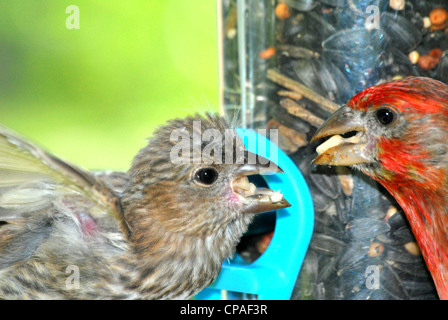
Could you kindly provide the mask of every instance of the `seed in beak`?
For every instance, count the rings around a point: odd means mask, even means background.
[[[247,197],[255,194],[256,192],[256,186],[252,183],[250,183],[247,177],[248,176],[241,176],[233,181],[232,186],[234,192],[244,197]]]
[[[280,189],[279,191],[274,191],[270,196],[270,198],[271,202],[275,203],[280,202],[283,198],[283,194],[280,193]]]
[[[321,144],[316,148],[316,152],[317,152],[319,156],[331,148],[338,146],[344,143],[348,143],[355,144],[360,142],[361,138],[359,134],[354,135],[348,138],[344,138],[340,135],[335,135],[333,136],[329,139]]]

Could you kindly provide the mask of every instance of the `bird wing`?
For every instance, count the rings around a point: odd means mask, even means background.
[[[82,215],[94,220],[107,216],[117,220],[123,233],[127,236],[129,231],[122,212],[119,199],[116,194],[91,173],[81,168],[70,164],[46,152],[40,148],[28,142],[15,133],[4,127],[0,126],[0,228],[5,223],[15,223],[26,220],[40,213],[44,212],[57,203],[59,207],[64,205],[71,208],[75,212],[78,204],[83,208]]]
[[[117,193],[122,193],[125,189],[127,185],[129,182],[130,177],[129,177],[128,173],[124,172],[112,171],[93,171],[94,176],[102,181],[106,186],[112,190]]]

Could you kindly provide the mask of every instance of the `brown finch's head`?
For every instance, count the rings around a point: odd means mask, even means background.
[[[267,189],[258,189],[248,180],[247,175],[271,172],[282,172],[277,166],[268,160],[250,153],[245,149],[241,139],[224,118],[215,115],[197,116],[173,120],[166,125],[159,128],[149,140],[149,144],[137,154],[130,170],[130,183],[123,196],[124,207],[132,230],[132,217],[137,212],[154,220],[163,228],[170,231],[196,237],[205,237],[218,233],[225,233],[241,237],[241,230],[245,230],[254,213],[265,212],[289,206],[288,202],[279,194]]]
[[[174,120],[157,130],[146,147],[137,154],[129,171],[130,181],[122,196],[122,204],[125,218],[130,230],[130,241],[137,255],[141,281],[137,284],[143,292],[150,292],[152,298],[188,298],[211,283],[218,274],[223,261],[233,255],[240,238],[247,229],[255,213],[273,210],[289,206],[288,202],[280,194],[267,189],[258,189],[248,181],[247,175],[273,171],[281,171],[277,166],[263,158],[258,157],[254,159],[244,148],[242,141],[224,119],[218,116],[206,115]]]

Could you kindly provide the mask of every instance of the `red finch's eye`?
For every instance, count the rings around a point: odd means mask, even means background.
[[[194,173],[194,178],[196,181],[206,185],[210,185],[214,183],[217,180],[218,176],[218,171],[213,168],[202,168],[198,170],[197,170],[195,174]]]
[[[395,113],[392,109],[388,108],[381,108],[376,111],[376,117],[379,123],[383,125],[389,125],[393,123],[396,119],[397,117]]]

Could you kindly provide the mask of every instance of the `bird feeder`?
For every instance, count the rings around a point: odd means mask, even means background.
[[[261,129],[278,134],[273,142],[282,152],[278,163],[286,172],[265,179],[269,188],[280,188],[293,207],[277,212],[274,236],[265,252],[256,261],[249,261],[251,245],[239,250],[236,258],[223,266],[223,271],[211,288],[255,294],[260,299],[435,299],[437,295],[433,283],[402,210],[386,190],[369,178],[344,167],[318,167],[311,164],[316,155],[316,145],[309,142],[317,128],[352,96],[370,86],[406,76],[427,76],[448,83],[448,63],[447,2],[434,0],[281,0],[218,0],[220,71],[220,95],[222,111],[229,118],[238,120],[242,128],[255,131]],[[287,260],[273,258],[278,250],[288,250]],[[283,289],[271,287],[276,278],[288,283]],[[312,204],[306,200],[305,188],[311,193]],[[308,247],[308,228],[313,228],[312,237]],[[314,222],[306,215],[314,211]],[[292,221],[283,227],[283,221]]]

